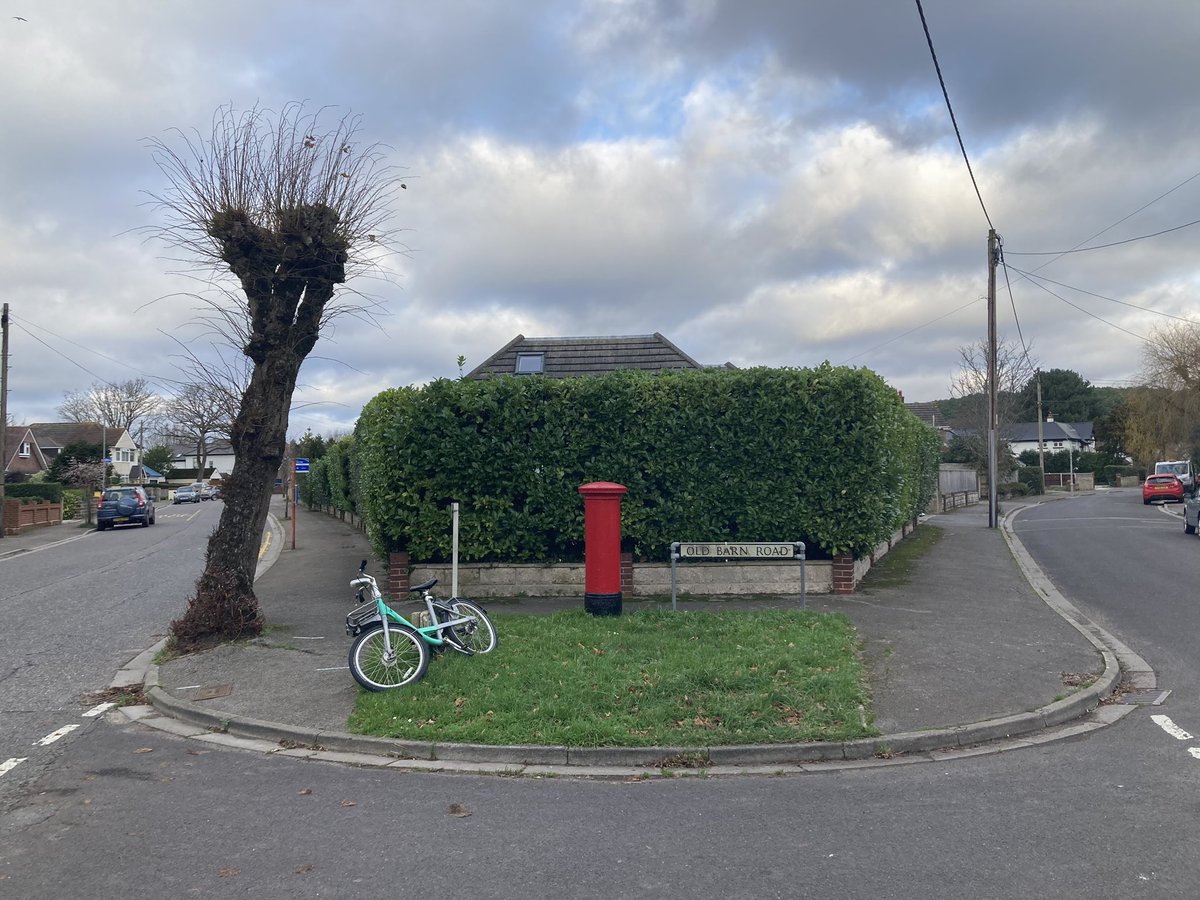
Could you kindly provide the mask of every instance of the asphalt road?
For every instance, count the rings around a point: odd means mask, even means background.
[[[1196,620],[1187,599],[1200,548],[1179,523],[1128,491],[1054,503],[1021,514],[1016,528],[1063,593],[1160,668],[1160,683],[1175,690],[1165,706],[1142,709],[1086,737],[956,761],[789,777],[680,778],[625,782],[434,775],[362,769],[218,749],[144,729],[113,714],[62,741],[58,757],[22,786],[22,802],[0,816],[0,895],[26,898],[208,896],[298,897],[687,897],[1012,898],[1191,898],[1200,894],[1200,861],[1193,839],[1200,761],[1187,751],[1200,743],[1169,734],[1152,716],[1194,720],[1196,673],[1187,653]],[[162,608],[135,625],[157,634],[178,610]],[[122,639],[129,650],[148,645],[140,637]],[[90,554],[96,538],[79,542]]]
[[[1200,734],[1200,653],[1197,649],[1200,621],[1197,590],[1200,585],[1200,537],[1184,535],[1181,504],[1144,506],[1137,488],[1103,492],[1066,502],[1048,503],[1019,515],[1015,530],[1021,541],[1069,600],[1139,653],[1158,674],[1159,687],[1173,691],[1169,701],[1172,716],[1191,724],[1187,730]]]
[[[65,525],[60,543],[0,559],[0,765],[23,758],[0,782],[0,810],[12,797],[14,788],[35,778],[95,721],[81,716],[90,707],[86,695],[109,686],[116,670],[164,635],[170,622],[184,611],[188,594],[201,571],[206,540],[219,518],[221,502],[194,504],[158,504],[153,527],[127,526],[102,531]],[[70,730],[52,742],[45,740],[63,729]]]

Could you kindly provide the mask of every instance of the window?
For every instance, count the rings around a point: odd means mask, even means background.
[[[31,446],[29,442],[21,442],[19,449],[19,456],[23,458],[28,458],[31,454]]]
[[[524,352],[517,354],[515,372],[517,374],[539,374],[544,372],[544,353],[538,352]]]
[[[1062,448],[1063,446],[1063,441],[1054,441],[1052,444],[1053,447],[1058,448]]]

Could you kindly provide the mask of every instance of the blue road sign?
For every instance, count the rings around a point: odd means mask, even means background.
[[[298,473],[305,473],[309,472],[309,460],[306,458],[298,458],[294,460],[295,466],[294,471]]]

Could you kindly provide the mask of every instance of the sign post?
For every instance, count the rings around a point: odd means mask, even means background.
[[[672,611],[677,609],[677,565],[680,560],[711,560],[772,561],[796,559],[800,565],[800,608],[807,608],[806,589],[806,544],[800,541],[780,542],[674,542],[671,546],[671,585]]]
[[[295,551],[296,545],[296,527],[298,492],[297,473],[309,473],[309,460],[306,458],[295,458],[293,462],[291,493],[291,499],[292,515],[291,520],[292,532],[291,549]]]

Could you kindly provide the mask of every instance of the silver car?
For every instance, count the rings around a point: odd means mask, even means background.
[[[1197,529],[1200,524],[1200,496],[1195,494],[1185,499],[1184,508],[1184,533],[1190,535],[1197,534]]]
[[[178,504],[187,502],[194,503],[202,502],[200,496],[194,486],[189,485],[175,489],[173,497],[173,504]]]

